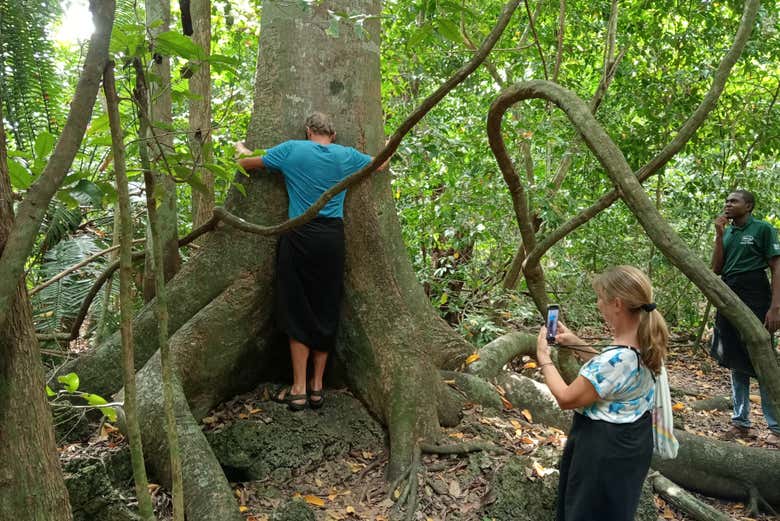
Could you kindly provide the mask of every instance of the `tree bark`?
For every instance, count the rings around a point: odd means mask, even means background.
[[[151,71],[156,79],[148,83],[147,132],[141,136],[147,148],[154,177],[155,191],[160,219],[160,234],[163,250],[163,264],[161,268],[167,283],[180,269],[180,260],[178,248],[177,211],[176,185],[166,156],[173,152],[172,117],[170,57],[160,55],[154,52],[154,39],[158,34],[168,31],[170,26],[170,0],[145,0],[147,30],[152,40],[153,60]],[[155,296],[155,272],[158,268],[152,255],[151,234],[147,225],[147,252],[144,275],[144,297],[147,302]]]
[[[346,366],[352,388],[378,417],[389,425],[392,453],[389,476],[400,475],[409,464],[419,439],[436,440],[439,434],[438,418],[452,424],[455,400],[438,377],[438,367],[456,367],[472,349],[435,314],[417,281],[403,245],[387,174],[380,174],[348,192],[345,224],[347,256],[342,325],[336,359]],[[379,1],[324,2],[309,9],[269,2],[264,7],[264,24],[256,85],[255,109],[247,138],[251,145],[271,146],[287,138],[302,137],[304,117],[316,109],[331,113],[338,125],[340,141],[372,152],[382,143],[378,33]],[[287,354],[271,319],[276,238],[247,233],[222,225],[210,235],[200,251],[169,284],[171,345],[176,359],[179,379],[193,415],[184,408],[176,423],[192,434],[192,424],[218,402],[254,386],[262,370],[278,372],[280,354]],[[264,224],[283,222],[286,212],[285,192],[280,176],[263,172],[248,178],[239,175],[237,181],[246,187],[246,196],[233,189],[225,206],[245,221]],[[92,392],[109,392],[116,389],[117,338],[64,369],[77,371]],[[503,31],[516,5],[516,1],[507,4],[499,24],[474,59],[437,91],[397,134],[394,145],[441,97],[476,68]],[[155,321],[149,304],[135,320],[136,363],[142,363],[154,353]],[[325,33],[331,22],[328,10],[368,13],[367,38],[350,29],[343,29],[337,39]],[[144,420],[159,417],[159,407],[143,389],[159,389],[154,357],[139,375],[139,403]],[[184,472],[188,514],[204,519],[225,519],[191,505],[210,491],[225,490],[223,486],[206,487],[204,478]],[[165,441],[158,423],[150,423],[143,430],[150,462],[163,478],[167,473],[163,449]],[[181,435],[184,466],[208,463],[211,458],[196,435]]]
[[[194,165],[194,173],[199,182],[200,188],[192,186],[192,218],[193,228],[200,226],[211,218],[214,207],[214,175],[203,165],[211,162],[212,155],[211,124],[211,92],[210,63],[204,59],[198,66],[189,81],[190,92],[196,96],[190,100],[189,115],[190,134],[189,139]],[[210,56],[211,30],[211,0],[189,0],[193,30],[192,39],[195,44],[203,48],[206,56]]]
[[[68,521],[72,518],[68,497],[59,463],[54,436],[51,410],[44,392],[45,380],[23,275],[18,274],[14,276],[15,290],[9,303],[10,316],[4,325],[0,325],[0,462],[0,519],[42,521],[61,519]],[[0,109],[0,252],[9,247],[7,240],[14,224],[13,197],[7,163],[5,135],[2,113]]]

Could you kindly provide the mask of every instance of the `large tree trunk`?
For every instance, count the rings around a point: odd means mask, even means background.
[[[469,346],[437,317],[416,280],[402,240],[387,173],[377,173],[371,180],[348,192],[345,214],[347,250],[345,292],[338,359],[344,364],[353,391],[389,426],[391,449],[389,475],[395,476],[410,462],[414,439],[437,437],[440,404],[432,397],[443,395],[437,388],[441,385],[436,367],[455,367],[469,351]],[[338,39],[324,33],[331,21],[327,11],[364,13],[376,17],[380,11],[379,0],[343,0],[323,3],[306,11],[268,1],[263,4],[263,32],[258,61],[254,109],[249,131],[250,145],[264,147],[303,135],[303,121],[310,111],[320,110],[330,114],[336,123],[339,142],[373,154],[383,142],[379,63],[379,28],[376,18],[366,24],[368,35],[360,38],[352,27],[342,27]],[[284,212],[285,199],[281,196],[269,210],[278,215]]]
[[[45,384],[38,343],[33,326],[31,309],[23,277],[17,277],[16,293],[10,305],[10,317],[4,326],[0,326],[0,462],[0,519],[42,521],[57,519],[68,520],[72,518],[55,443],[51,411],[44,390]],[[4,247],[14,220],[12,190],[8,172],[4,128],[0,109],[0,253]]]

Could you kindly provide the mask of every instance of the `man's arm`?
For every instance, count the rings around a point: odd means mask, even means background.
[[[780,256],[776,256],[769,259],[769,264],[771,275],[772,298],[770,308],[766,315],[764,323],[768,330],[772,333],[780,329]]]
[[[728,222],[728,218],[724,215],[719,215],[715,220],[715,229],[716,233],[712,258],[711,267],[715,274],[721,274],[724,264],[724,257],[723,238],[725,227]]]
[[[246,147],[244,143],[239,141],[235,143],[237,153],[243,156],[249,156],[251,157],[242,157],[237,160],[238,165],[247,171],[266,168],[262,157],[258,156],[250,156],[254,153]]]

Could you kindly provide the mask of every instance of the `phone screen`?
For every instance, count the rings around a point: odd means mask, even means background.
[[[556,305],[549,305],[547,312],[546,328],[547,326],[547,341],[550,343],[554,343],[557,332],[558,321],[559,315],[559,307]]]

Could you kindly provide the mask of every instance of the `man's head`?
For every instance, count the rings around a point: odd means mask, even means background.
[[[328,116],[320,112],[314,112],[306,118],[305,125],[307,139],[311,139],[312,134],[313,135],[325,136],[330,138],[331,142],[335,141],[336,133],[333,125]]]
[[[725,215],[731,219],[738,219],[752,212],[755,202],[755,198],[753,193],[749,191],[740,189],[730,193],[727,197],[725,205]]]

